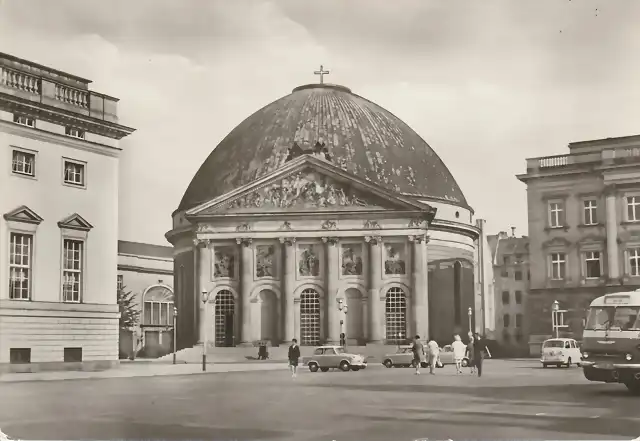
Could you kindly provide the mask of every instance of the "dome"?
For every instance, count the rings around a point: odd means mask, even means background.
[[[342,86],[326,84],[313,84],[298,87],[289,94],[269,104],[248,117],[227,135],[210,154],[195,175],[183,197],[178,210],[186,210],[247,184],[277,169],[286,162],[289,149],[296,143],[303,149],[310,149],[318,142],[326,144],[332,162],[346,171],[396,192],[412,196],[419,196],[447,201],[467,207],[466,199],[447,167],[429,145],[405,123],[388,111]]]

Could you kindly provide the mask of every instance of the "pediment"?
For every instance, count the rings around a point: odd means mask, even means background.
[[[543,242],[542,246],[545,248],[556,246],[562,246],[566,247],[571,245],[570,241],[562,237],[557,237]]]
[[[580,239],[579,243],[582,244],[602,243],[602,242],[606,241],[606,237],[601,235],[589,234]]]
[[[187,212],[187,216],[202,216],[229,213],[239,214],[248,213],[347,211],[422,211],[426,214],[435,214],[435,209],[425,204],[407,199],[369,182],[362,180],[330,163],[311,156],[304,156],[295,159],[264,178],[192,209]]]
[[[23,205],[9,212],[4,214],[3,216],[6,221],[18,222],[39,225],[44,219],[27,206]]]
[[[93,226],[77,213],[75,213],[58,222],[59,228],[72,229],[72,230],[87,231],[92,230]]]

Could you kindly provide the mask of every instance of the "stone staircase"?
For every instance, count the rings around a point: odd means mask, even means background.
[[[249,347],[209,347],[207,351],[207,363],[238,363],[251,361],[260,362],[266,362],[257,360],[258,351],[257,347],[247,346]],[[349,353],[353,353],[362,355],[366,357],[369,363],[381,363],[384,354],[396,352],[398,346],[392,345],[371,344],[364,346],[349,345],[346,349]],[[196,346],[178,351],[176,358],[178,363],[184,363],[193,364],[202,362],[202,345],[196,345]],[[269,357],[268,361],[275,362],[286,362],[288,355],[288,345],[274,346],[268,347]],[[314,346],[301,346],[300,348],[302,357],[311,356],[315,348]],[[157,362],[171,362],[174,354],[169,354],[153,361]]]

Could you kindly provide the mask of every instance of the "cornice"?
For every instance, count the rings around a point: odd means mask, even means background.
[[[80,150],[112,157],[118,157],[121,149],[103,144],[74,138],[64,135],[22,125],[8,121],[0,120],[0,132],[8,133],[17,136],[73,148]]]
[[[12,112],[17,112],[32,116],[38,119],[64,125],[71,125],[89,132],[118,140],[134,132],[135,129],[111,122],[88,116],[45,104],[31,101],[15,96],[0,92],[0,109]]]
[[[458,222],[453,221],[443,220],[434,219],[429,226],[428,230],[452,232],[464,235],[473,239],[478,239],[480,235],[480,229],[474,226]]]
[[[117,264],[117,270],[122,271],[136,272],[141,273],[150,274],[173,275],[173,269],[169,270],[142,267],[138,266],[122,264]]]

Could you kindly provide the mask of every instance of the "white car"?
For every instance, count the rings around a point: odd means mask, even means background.
[[[564,338],[555,338],[551,339],[545,340],[542,346],[541,362],[543,367],[545,368],[551,365],[558,367],[564,366],[569,368],[573,363],[580,367],[581,355],[581,351],[579,345],[574,339]]]
[[[339,369],[343,371],[356,371],[367,368],[367,363],[363,355],[347,353],[343,347],[327,345],[329,346],[321,346],[316,348],[312,356],[303,358],[303,364],[306,364],[311,372],[316,372],[319,370],[326,372],[330,369]]]

